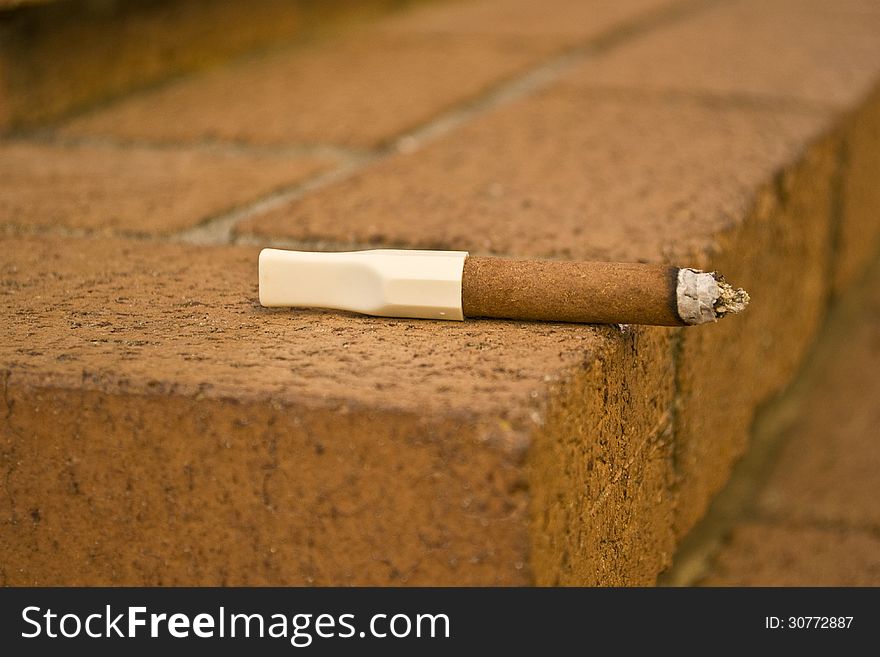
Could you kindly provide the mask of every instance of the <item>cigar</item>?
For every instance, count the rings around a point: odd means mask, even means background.
[[[539,260],[471,256],[465,251],[375,250],[338,253],[325,253],[264,249],[259,256],[259,302],[266,307],[310,307],[327,308],[380,316],[456,320],[479,317],[600,324],[636,324],[678,326],[705,324],[744,310],[750,299],[744,290],[732,287],[718,273],[658,264]]]

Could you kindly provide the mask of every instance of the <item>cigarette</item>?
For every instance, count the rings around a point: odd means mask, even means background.
[[[263,249],[259,257],[259,300],[264,307],[318,307],[379,316],[455,320],[478,317],[602,324],[636,324],[678,326],[705,324],[744,310],[750,298],[744,290],[732,287],[717,273],[657,264],[538,260],[470,256],[466,251],[437,251],[384,249],[336,253]]]

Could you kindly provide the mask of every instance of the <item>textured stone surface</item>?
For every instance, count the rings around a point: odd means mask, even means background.
[[[107,134],[127,138],[191,141],[207,137],[249,141],[257,143],[324,142],[357,146],[375,146],[421,124],[577,42],[585,42],[668,2],[663,0],[567,2],[553,10],[520,0],[498,2],[484,0],[476,3],[452,2],[412,10],[357,33],[344,36],[327,43],[284,52],[194,78],[122,102],[77,119],[65,129],[72,134]]]
[[[43,7],[29,7],[5,18],[0,43],[0,68],[5,68],[6,112],[0,118],[0,129],[33,125],[77,108],[183,71],[201,68],[252,47],[294,36],[302,29],[304,16],[300,8],[284,0],[257,0],[249,3],[246,12],[236,0],[159,0],[148,3],[45,2]]]
[[[621,337],[609,341],[592,366],[584,369],[553,390],[543,426],[537,432],[529,454],[532,563],[535,583],[542,585],[653,585],[658,572],[669,564],[676,543],[673,531],[675,502],[673,445],[674,397],[674,364],[671,345],[676,335],[675,330],[650,327],[628,327]]]
[[[752,523],[738,527],[729,544],[719,556],[715,572],[702,582],[709,586],[880,586],[880,540],[873,534],[856,530],[789,527]]]
[[[148,2],[62,2],[47,0],[42,7],[28,7],[7,14],[0,29],[0,67],[7,74],[0,79],[0,95],[6,92],[5,102],[0,104],[0,129],[28,127],[179,74],[203,70],[255,48],[265,48],[311,37],[317,32],[333,30],[356,19],[370,18],[401,6],[399,0],[366,0],[318,3],[305,0],[249,0],[246,4],[235,0],[152,0]]]
[[[472,417],[334,407],[311,409],[278,401],[258,404],[229,397],[154,394],[122,395],[86,389],[17,386],[15,377],[6,388],[7,413],[0,434],[5,487],[0,490],[0,582],[6,585],[86,585],[479,584],[523,584],[529,581],[525,532],[526,498],[516,453],[485,444],[485,432]]]
[[[377,27],[390,32],[416,34],[454,33],[511,37],[551,37],[559,48],[569,47],[599,36],[605,37],[630,22],[641,23],[676,6],[677,3],[665,0],[555,0],[552,7],[528,0],[471,0],[466,2],[458,1],[430,3],[390,17]]]
[[[689,551],[704,563],[676,563],[679,572],[692,572],[689,581],[702,580],[707,584],[828,586],[877,585],[880,580],[877,497],[880,460],[877,439],[879,387],[874,373],[880,360],[880,269],[876,258],[863,285],[849,289],[833,308],[830,319],[797,383],[782,399],[765,410],[759,422],[757,451],[749,455],[722,497],[693,537],[716,535],[717,545]]]
[[[59,0],[0,0],[0,8],[9,8],[31,4],[38,4],[61,1]]]
[[[539,62],[549,52],[546,44],[512,44],[496,39],[474,36],[401,36],[366,33],[342,37],[313,46],[281,52],[222,69],[125,100],[74,120],[63,130],[69,134],[95,134],[138,139],[192,141],[208,138],[267,144],[317,142],[356,146],[373,146],[417,126],[501,80]]]
[[[759,502],[760,511],[775,518],[795,519],[799,521],[879,529],[880,525],[880,507],[877,502],[880,489],[880,447],[877,429],[880,425],[880,382],[877,375],[877,365],[880,361],[880,285],[875,280],[855,322],[837,350],[818,376],[821,385],[816,385],[805,400],[803,413],[789,432],[786,445]]]
[[[863,95],[877,61],[868,29],[878,11],[865,3],[702,3],[667,13],[659,3],[559,2],[556,13],[513,1],[429,7],[336,39],[264,56],[130,98],[65,126],[86,143],[69,147],[20,142],[4,144],[4,200],[25,219],[7,219],[0,259],[0,287],[9,321],[0,322],[0,365],[5,410],[0,419],[0,579],[3,583],[168,584],[650,584],[745,448],[754,409],[789,381],[820,323],[834,280],[846,287],[869,258],[876,157],[873,134],[877,100]],[[720,269],[754,296],[747,313],[714,326],[683,330],[484,321],[454,323],[390,320],[316,311],[261,309],[256,300],[256,247],[183,247],[168,234],[335,164],[296,154],[329,151],[287,142],[320,139],[370,148],[450,108],[468,108],[456,129],[430,142],[407,141],[407,155],[376,151],[370,166],[238,226],[238,236],[323,247],[367,244],[459,248],[510,255],[672,261]],[[577,44],[590,44],[581,69],[544,68],[562,77],[544,90],[472,105],[482,91]],[[854,555],[870,552],[871,535],[837,527],[780,528],[764,563],[785,563],[799,531],[821,551],[826,534],[850,539]],[[719,52],[681,69],[665,52],[671,21],[681,23],[681,49],[699,56],[702,32],[755,28],[747,35],[714,39]],[[139,232],[144,239],[64,239],[54,235],[62,218],[72,228]],[[630,72],[660,61],[655,85],[619,78],[615,89],[590,76],[597,70]],[[743,40],[763,56],[743,55],[740,80],[715,88],[701,82],[740,59]],[[853,474],[854,460],[804,461],[793,483],[821,468]],[[731,544],[731,555],[760,541],[742,529]],[[228,222],[205,234],[223,241]],[[827,100],[807,93],[827,82]]]
[[[242,223],[238,231],[266,236],[347,244],[378,244],[460,249],[501,254],[590,259],[659,260],[674,254],[698,253],[714,242],[717,233],[735,226],[743,217],[757,187],[769,179],[778,168],[795,158],[805,141],[825,124],[822,115],[708,107],[698,102],[643,98],[640,102],[564,87],[489,114],[417,152],[394,156],[348,180]]]
[[[670,400],[668,333],[663,329],[623,333],[609,327],[502,322],[454,323],[363,318],[333,313],[261,309],[256,302],[256,249],[237,247],[211,249],[121,241],[18,238],[4,241],[3,294],[12,321],[2,325],[5,414],[2,424],[3,516],[0,537],[4,583],[209,584],[232,583],[524,583],[531,581],[529,489],[559,484],[556,471],[533,471],[526,462],[528,445],[570,435],[595,463],[579,479],[591,492],[577,495],[582,511],[602,519],[571,560],[581,562],[602,549],[603,564],[587,573],[566,574],[565,581],[648,583],[670,551],[671,508],[655,510],[668,475],[669,442],[642,430],[662,423]],[[600,546],[611,527],[621,537],[612,549]],[[651,538],[634,531],[645,518],[655,525]],[[599,433],[593,433],[590,414],[605,408]],[[568,525],[549,526],[556,536],[572,532]],[[560,409],[550,396],[572,399]],[[658,549],[643,551],[647,539]]]
[[[800,0],[743,0],[732,3],[720,3],[681,21],[660,28],[584,66],[579,73],[579,78],[597,86],[659,91],[708,92],[724,96],[732,95],[750,97],[759,103],[761,99],[797,100],[846,107],[861,100],[878,78],[877,62],[880,58],[880,11],[869,10],[864,2],[804,3]]]
[[[826,303],[835,259],[832,198],[841,149],[836,137],[815,143],[805,155],[804,143],[828,128],[826,114],[762,106],[727,108],[724,104],[640,96],[637,107],[626,93],[599,93],[576,77],[557,90],[489,115],[447,139],[415,153],[401,155],[325,191],[244,222],[240,231],[336,245],[374,244],[416,246],[551,257],[638,260],[677,259],[720,270],[751,291],[755,301],[744,318],[684,334],[678,375],[680,422],[675,458],[678,494],[676,532],[681,537],[703,513],[712,495],[723,485],[734,462],[745,449],[755,408],[787,384],[816,334]],[[774,174],[801,155],[804,162],[781,177]],[[870,178],[869,154],[855,166]],[[408,208],[413,197],[424,199],[418,215]],[[846,209],[836,221],[854,222]],[[851,139],[853,127],[841,131]]]
[[[844,143],[841,156],[845,170],[839,183],[841,196],[838,210],[840,225],[834,241],[835,255],[835,291],[840,292],[858,281],[867,264],[880,252],[880,221],[877,216],[880,205],[880,186],[877,173],[880,169],[880,90],[876,90],[865,105],[861,107],[847,120],[844,130]]]
[[[712,495],[722,488],[736,459],[745,451],[756,408],[788,384],[815,338],[826,310],[831,281],[832,185],[836,169],[838,145],[834,139],[825,139],[813,145],[799,164],[760,189],[742,226],[720,235],[715,251],[706,261],[749,291],[753,301],[736,322],[725,321],[698,331],[683,331],[677,376],[679,420],[677,429],[676,462],[679,479],[676,533],[681,536],[703,515]]]
[[[232,149],[164,149],[141,147],[122,149],[98,145],[59,146],[20,141],[0,143],[0,177],[5,182],[0,189],[0,228],[10,231],[60,227],[132,234],[155,234],[190,227],[237,206],[293,184],[334,164],[328,156],[296,156],[242,153]]]
[[[342,244],[378,244],[460,249],[522,255],[611,260],[663,260],[718,269],[751,291],[755,302],[743,318],[684,334],[678,380],[681,413],[676,458],[678,493],[676,532],[682,536],[704,512],[710,498],[724,483],[734,461],[744,451],[755,407],[787,382],[814,336],[824,311],[836,141],[815,146],[802,170],[773,183],[774,173],[799,156],[805,140],[824,129],[824,114],[774,112],[764,109],[724,109],[694,101],[642,99],[638,106],[620,98],[569,87],[484,117],[452,137],[410,155],[400,155],[348,181],[244,223],[241,231]],[[412,211],[411,198],[422,198],[419,212]]]
[[[116,392],[202,393],[205,383],[218,395],[242,399],[275,396],[405,408],[410,411],[438,408],[501,412],[528,416],[528,409],[518,410],[515,400],[527,399],[545,385],[544,378],[581,361],[597,339],[595,329],[576,325],[486,321],[442,322],[365,317],[331,312],[262,308],[257,301],[257,249],[240,247],[209,248],[129,242],[25,238],[4,241],[4,291],[12,321],[3,323],[3,355],[6,366],[36,377],[41,386],[80,386],[84,375]]]

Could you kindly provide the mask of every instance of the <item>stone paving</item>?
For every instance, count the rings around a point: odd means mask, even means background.
[[[35,129],[9,133],[0,147],[0,289],[7,313],[0,325],[0,361],[5,407],[0,433],[0,584],[653,584],[746,450],[755,411],[790,383],[817,336],[831,301],[854,285],[878,251],[880,192],[880,6],[865,1],[475,0],[422,4],[307,42],[256,54],[138,91]],[[257,302],[256,255],[269,245],[308,248],[409,247],[467,249],[476,254],[669,262],[719,270],[753,293],[748,313],[718,325],[688,330],[489,321],[400,321],[318,311],[262,309]],[[738,529],[717,577],[733,569],[762,528]],[[812,439],[816,461],[792,462],[792,482],[823,463],[822,440]],[[838,508],[845,486],[817,501],[815,510]],[[851,550],[870,553],[871,537],[858,530]],[[786,496],[769,492],[766,503],[787,515]],[[810,525],[796,529],[819,546],[823,529]],[[847,439],[870,451],[874,445],[856,430]]]

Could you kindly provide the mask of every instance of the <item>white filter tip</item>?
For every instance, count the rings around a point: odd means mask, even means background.
[[[264,249],[259,256],[259,287],[260,303],[267,307],[311,307],[328,308],[380,316],[457,320],[464,320],[461,301],[462,274],[467,252],[451,251],[389,250],[384,249],[338,253],[320,253]]]

